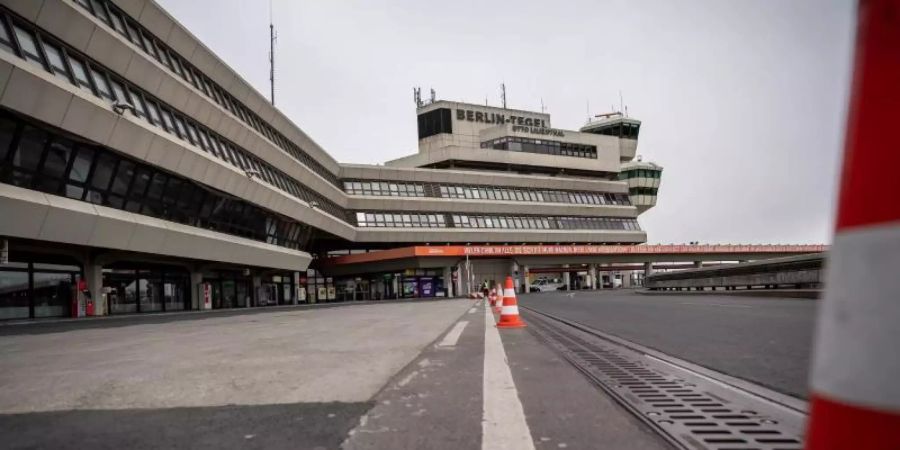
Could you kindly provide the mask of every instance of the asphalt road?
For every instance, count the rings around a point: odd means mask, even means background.
[[[805,398],[817,301],[802,299],[754,298],[728,296],[646,296],[623,290],[613,291],[594,291],[556,292],[520,295],[520,305],[563,317],[717,371],[757,383],[796,397]]]

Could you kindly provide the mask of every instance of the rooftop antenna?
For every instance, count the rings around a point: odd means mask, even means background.
[[[421,99],[421,87],[413,87],[414,97],[414,101],[416,105],[417,108],[422,107],[423,103]]]
[[[541,112],[544,113],[546,109],[543,100],[542,96],[540,100],[541,102]]]
[[[628,109],[626,104],[624,107],[624,113],[625,117],[628,117]]]
[[[622,112],[624,108],[624,104],[623,99],[622,92],[623,91],[619,90],[620,104],[619,112]]]
[[[505,83],[501,83],[501,97],[503,110],[507,108],[507,104],[506,93]]]
[[[434,89],[432,87],[430,90],[430,103],[434,103],[436,100],[436,93]]]
[[[274,66],[275,62],[274,49],[274,44],[276,40],[277,36],[274,29],[273,21],[272,4],[272,0],[269,1],[270,11],[270,55],[269,53],[270,61],[270,100],[273,107],[275,104],[275,100],[274,95],[275,91],[274,84],[274,75],[275,71]]]

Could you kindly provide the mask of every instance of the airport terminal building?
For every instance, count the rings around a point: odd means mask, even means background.
[[[576,130],[557,126],[546,113],[439,100],[417,104],[418,152],[377,166],[339,163],[152,0],[2,0],[0,13],[0,320],[90,314],[99,315],[363,299],[458,295],[514,272],[525,285],[529,280],[518,252],[528,252],[529,265],[558,264],[566,254],[599,254],[595,248],[625,248],[647,241],[637,217],[655,204],[662,167],[636,157],[641,122],[617,112],[592,119]],[[598,286],[597,268],[585,263],[589,275],[578,283]],[[418,257],[418,250],[440,257]]]

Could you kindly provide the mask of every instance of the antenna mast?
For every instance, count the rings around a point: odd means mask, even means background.
[[[501,94],[502,106],[505,110],[507,108],[507,104],[506,93],[505,83],[501,83]]]
[[[272,1],[270,0],[270,55],[270,100],[272,105],[275,106],[275,100],[274,96],[275,92],[274,83],[274,66],[275,62],[274,49],[274,44],[276,39],[276,35],[274,30],[272,8]]]

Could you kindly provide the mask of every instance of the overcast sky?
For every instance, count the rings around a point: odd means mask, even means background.
[[[594,0],[553,2],[521,0],[515,2],[390,0],[274,0],[274,20],[278,35],[276,47],[276,105],[340,162],[379,163],[417,151],[412,86],[436,89],[438,98],[499,105],[500,82],[506,82],[509,107],[540,111],[542,99],[555,128],[578,129],[589,115],[609,111],[622,94],[630,115],[643,121],[637,153],[665,167],[657,206],[639,217],[650,243],[699,241],[713,243],[830,243],[837,171],[840,162],[853,43],[854,4],[851,0],[656,1]],[[263,0],[159,0],[163,7],[262,93],[268,93],[268,4]]]

